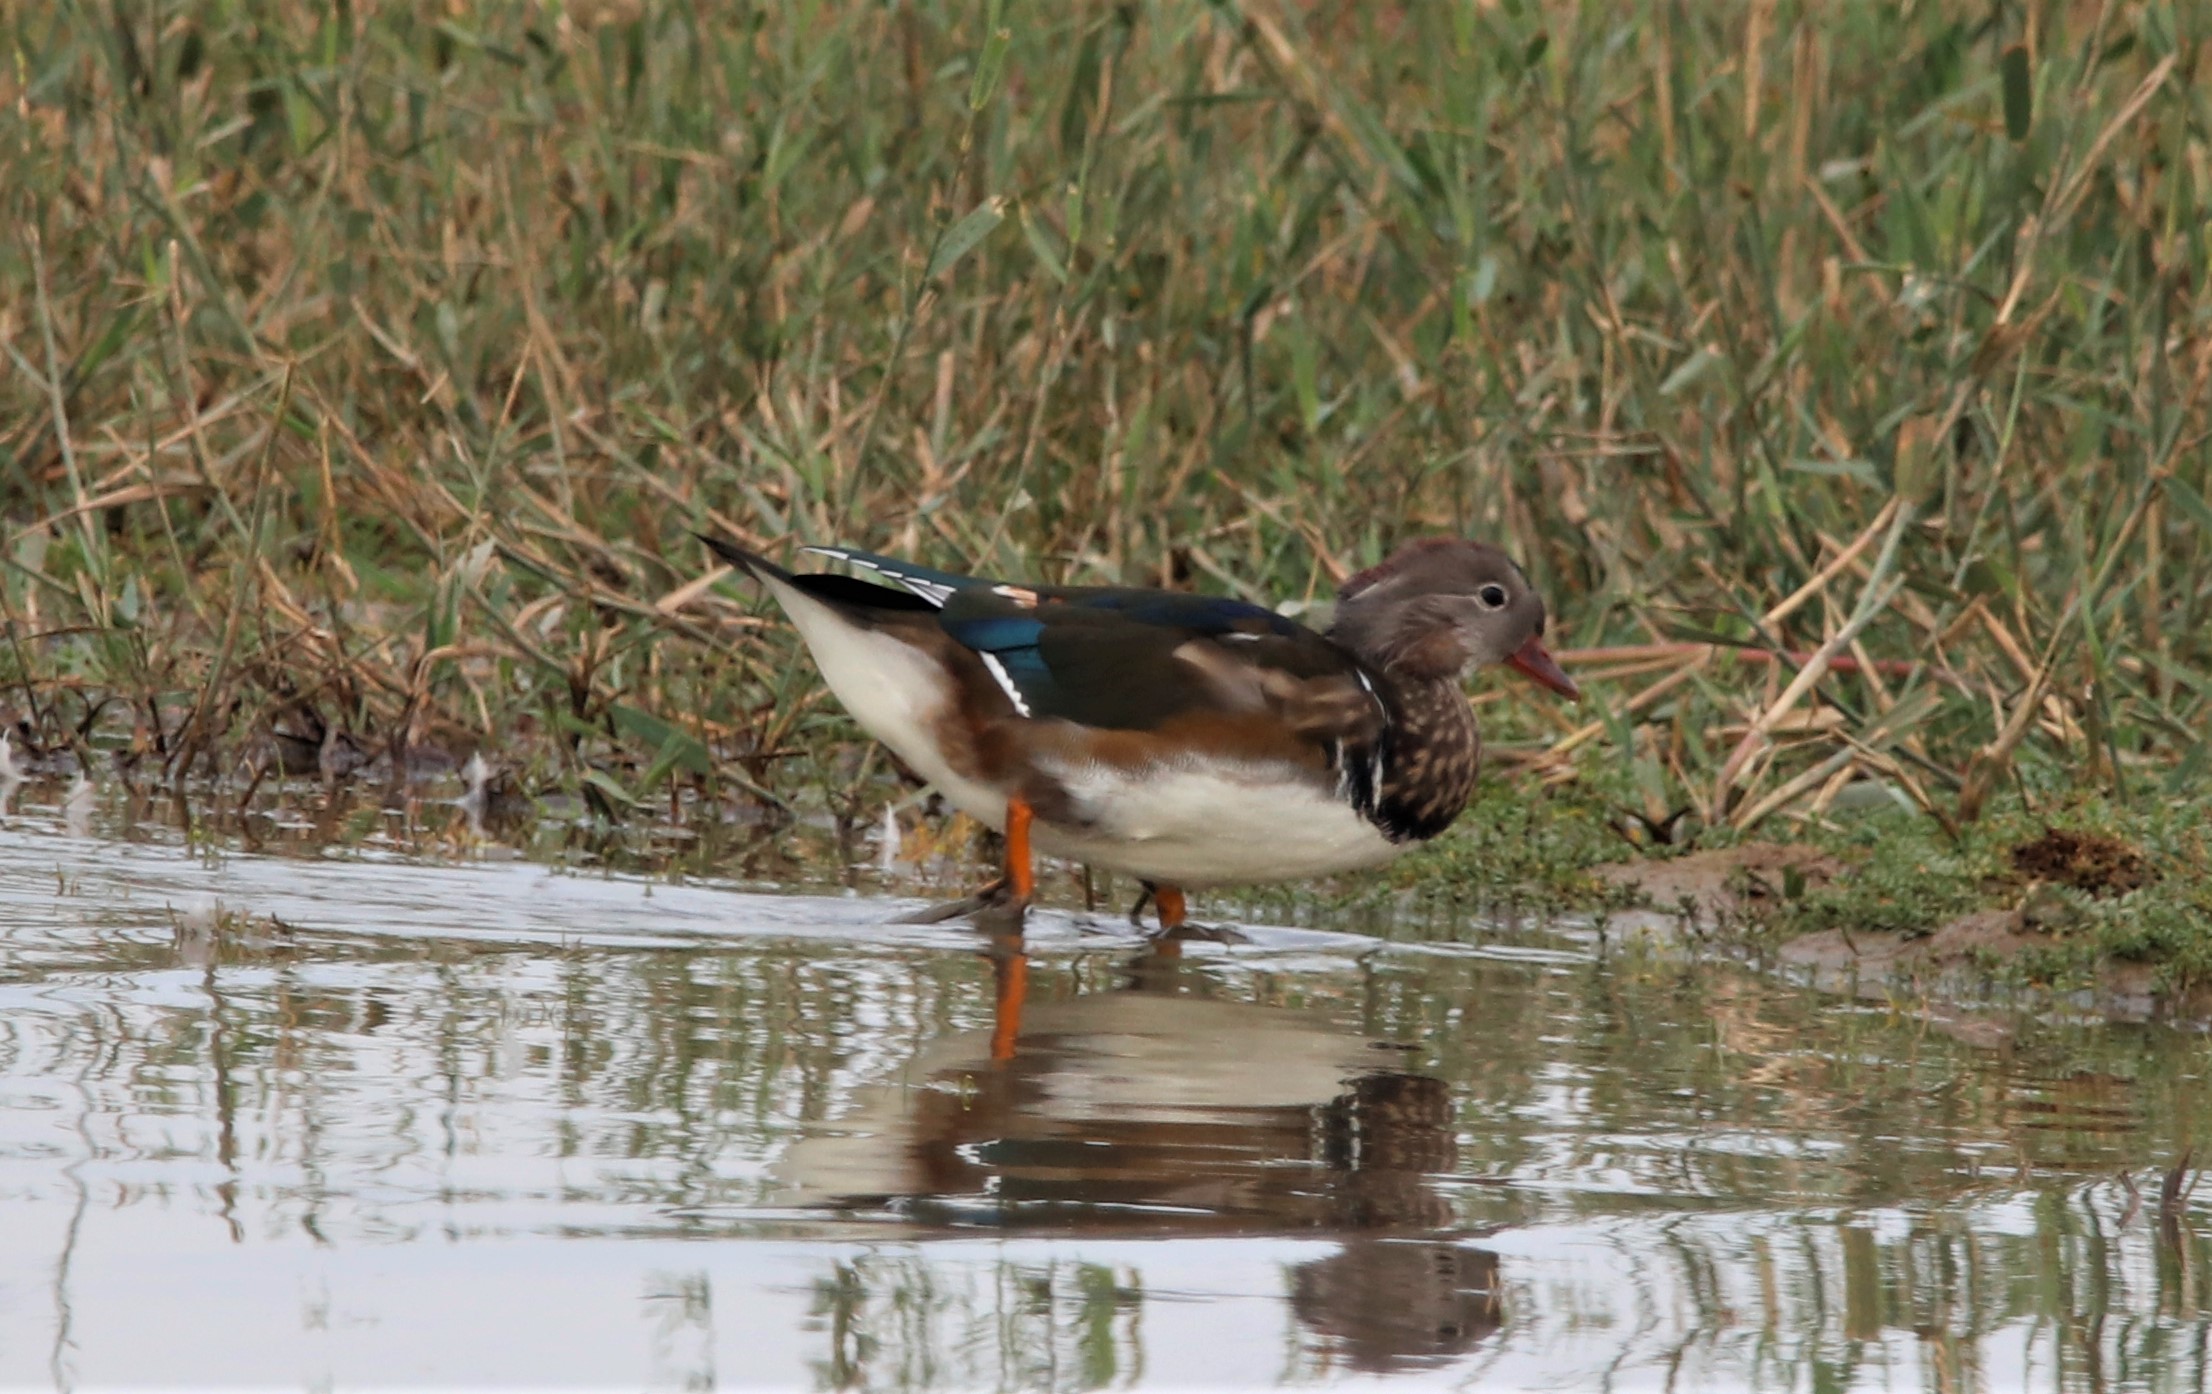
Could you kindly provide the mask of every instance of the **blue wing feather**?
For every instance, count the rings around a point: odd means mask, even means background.
[[[1060,693],[1040,646],[1046,623],[1030,614],[997,614],[963,615],[957,613],[939,618],[940,627],[962,646],[996,659],[999,665],[993,676],[1016,689],[1013,693],[1026,708],[1051,705]]]
[[[940,621],[941,627],[964,646],[974,650],[1001,653],[1024,648],[1035,648],[1045,628],[1043,621],[1026,615],[987,615],[968,617],[946,617]]]

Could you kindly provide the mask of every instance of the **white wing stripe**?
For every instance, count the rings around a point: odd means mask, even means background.
[[[1006,694],[1020,716],[1029,717],[1032,713],[1027,701],[1011,679],[1002,662],[993,654],[986,651],[979,651],[979,656],[994,679]]]
[[[804,546],[802,551],[825,556],[874,572],[895,582],[940,609],[956,588],[943,583],[926,580],[888,568],[841,548],[825,546]]]

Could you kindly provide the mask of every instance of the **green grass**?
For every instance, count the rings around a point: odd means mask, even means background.
[[[2168,988],[2212,983],[2212,810],[2199,801],[2144,800],[2124,806],[2093,794],[2031,809],[2010,799],[1956,842],[1934,835],[1928,821],[1892,808],[1855,821],[1820,840],[1853,867],[1853,874],[1780,905],[1764,928],[1782,936],[1825,929],[1926,934],[1961,914],[1986,907],[2019,908],[2047,942],[2017,967],[2043,982],[2079,978],[2107,959],[2155,964]],[[2012,850],[2053,828],[2111,836],[2141,851],[2155,875],[2146,885],[2130,889],[2087,890],[2022,875]]]
[[[272,729],[377,754],[486,748],[529,788],[580,792],[607,813],[780,798],[865,824],[892,792],[749,594],[684,590],[707,566],[686,530],[714,526],[767,546],[837,537],[951,566],[1306,597],[1410,535],[1449,530],[1507,541],[1552,600],[1562,647],[1663,646],[1584,668],[1594,699],[1574,714],[1519,695],[1485,709],[1492,727],[1656,816],[1686,805],[1723,833],[1820,819],[1846,784],[1874,781],[1960,827],[2009,787],[2094,792],[2122,810],[2193,796],[2207,774],[2212,219],[2212,12],[2193,4],[1243,4],[1164,0],[1106,5],[489,3],[453,11],[225,2],[120,10],[65,1],[0,16],[0,209],[24,234],[0,244],[1,687],[24,736],[151,782],[269,762]],[[1830,669],[1782,711],[1793,660],[1847,630],[1879,677]]]

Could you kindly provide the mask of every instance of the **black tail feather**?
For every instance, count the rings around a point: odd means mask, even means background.
[[[722,560],[760,580],[776,579],[789,582],[795,579],[792,574],[762,556],[725,539],[695,531],[694,535]]]

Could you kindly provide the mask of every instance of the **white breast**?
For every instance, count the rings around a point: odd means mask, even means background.
[[[1134,772],[1100,764],[1054,770],[1086,826],[1038,823],[1035,842],[1045,852],[1184,888],[1302,879],[1380,865],[1403,850],[1347,805],[1278,766],[1188,760]]]

